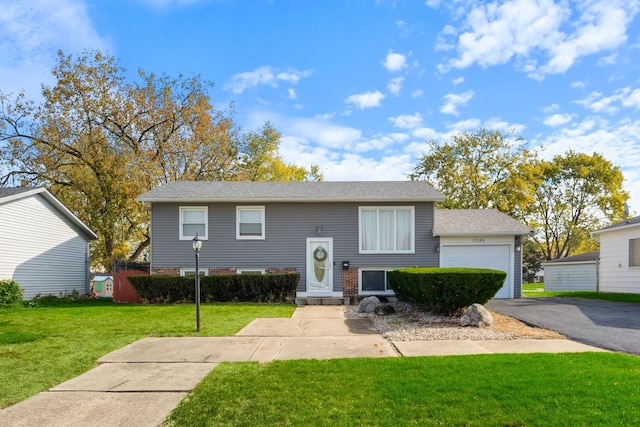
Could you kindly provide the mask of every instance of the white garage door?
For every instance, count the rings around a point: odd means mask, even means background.
[[[510,249],[508,245],[476,246],[454,245],[443,245],[441,248],[441,267],[458,267],[481,268],[488,268],[507,272],[507,277],[504,285],[498,292],[495,297],[498,298],[511,298],[512,280],[510,276]]]

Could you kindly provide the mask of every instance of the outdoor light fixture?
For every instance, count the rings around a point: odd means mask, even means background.
[[[195,291],[196,313],[196,331],[199,332],[200,330],[200,286],[199,263],[199,253],[202,246],[202,241],[198,237],[197,233],[192,242],[193,249],[195,253]]]
[[[435,250],[436,248],[436,252],[440,252],[440,244],[437,244]]]
[[[317,225],[317,227],[316,231],[318,235],[322,234],[322,225],[320,224],[321,225]]]

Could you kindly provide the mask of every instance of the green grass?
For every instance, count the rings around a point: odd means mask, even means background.
[[[543,282],[539,282],[537,283],[523,283],[522,286],[522,290],[525,291],[535,291],[544,290],[544,284]]]
[[[279,361],[263,364],[247,362],[221,364],[175,409],[165,423],[170,426],[365,426],[445,425],[450,426],[540,426],[629,425],[640,424],[640,358],[625,355],[602,353],[581,353],[577,354],[554,354],[493,355],[370,359],[307,360]]]
[[[561,292],[555,292],[547,291],[543,292],[533,291],[527,292],[523,290],[523,295],[533,297],[568,297],[605,300],[610,301],[626,302],[635,303],[640,303],[640,294],[609,293],[601,293],[593,291],[583,291]]]
[[[0,409],[76,376],[93,367],[98,358],[112,351],[146,336],[231,336],[257,317],[290,317],[296,306],[256,304],[205,304],[201,306],[201,333],[195,333],[195,305],[154,306],[127,305],[95,300],[91,303],[56,307],[23,308],[0,310]]]

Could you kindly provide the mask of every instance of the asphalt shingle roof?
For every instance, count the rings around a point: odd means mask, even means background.
[[[605,232],[626,227],[635,226],[639,225],[640,223],[640,216],[636,216],[627,220],[613,224],[598,230],[595,231],[591,234],[598,234],[602,232]]]
[[[531,228],[525,225],[509,216],[494,209],[435,209],[433,236],[458,236],[481,235],[527,235],[532,232]]]
[[[441,201],[445,200],[444,195],[427,184],[420,181],[362,181],[340,182],[247,182],[227,181],[223,182],[203,181],[175,181],[163,185],[141,195],[136,200],[147,202],[283,202],[291,201],[314,202],[364,201],[369,202]]]
[[[585,253],[553,260],[546,261],[544,264],[556,264],[574,262],[580,262],[595,261],[599,259],[600,251],[594,251]]]
[[[31,191],[35,188],[21,187],[0,187],[0,198],[3,198],[30,191]]]

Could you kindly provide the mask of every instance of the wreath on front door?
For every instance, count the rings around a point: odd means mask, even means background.
[[[328,256],[328,254],[326,250],[321,246],[314,250],[313,255],[314,259],[321,262],[326,260]]]

